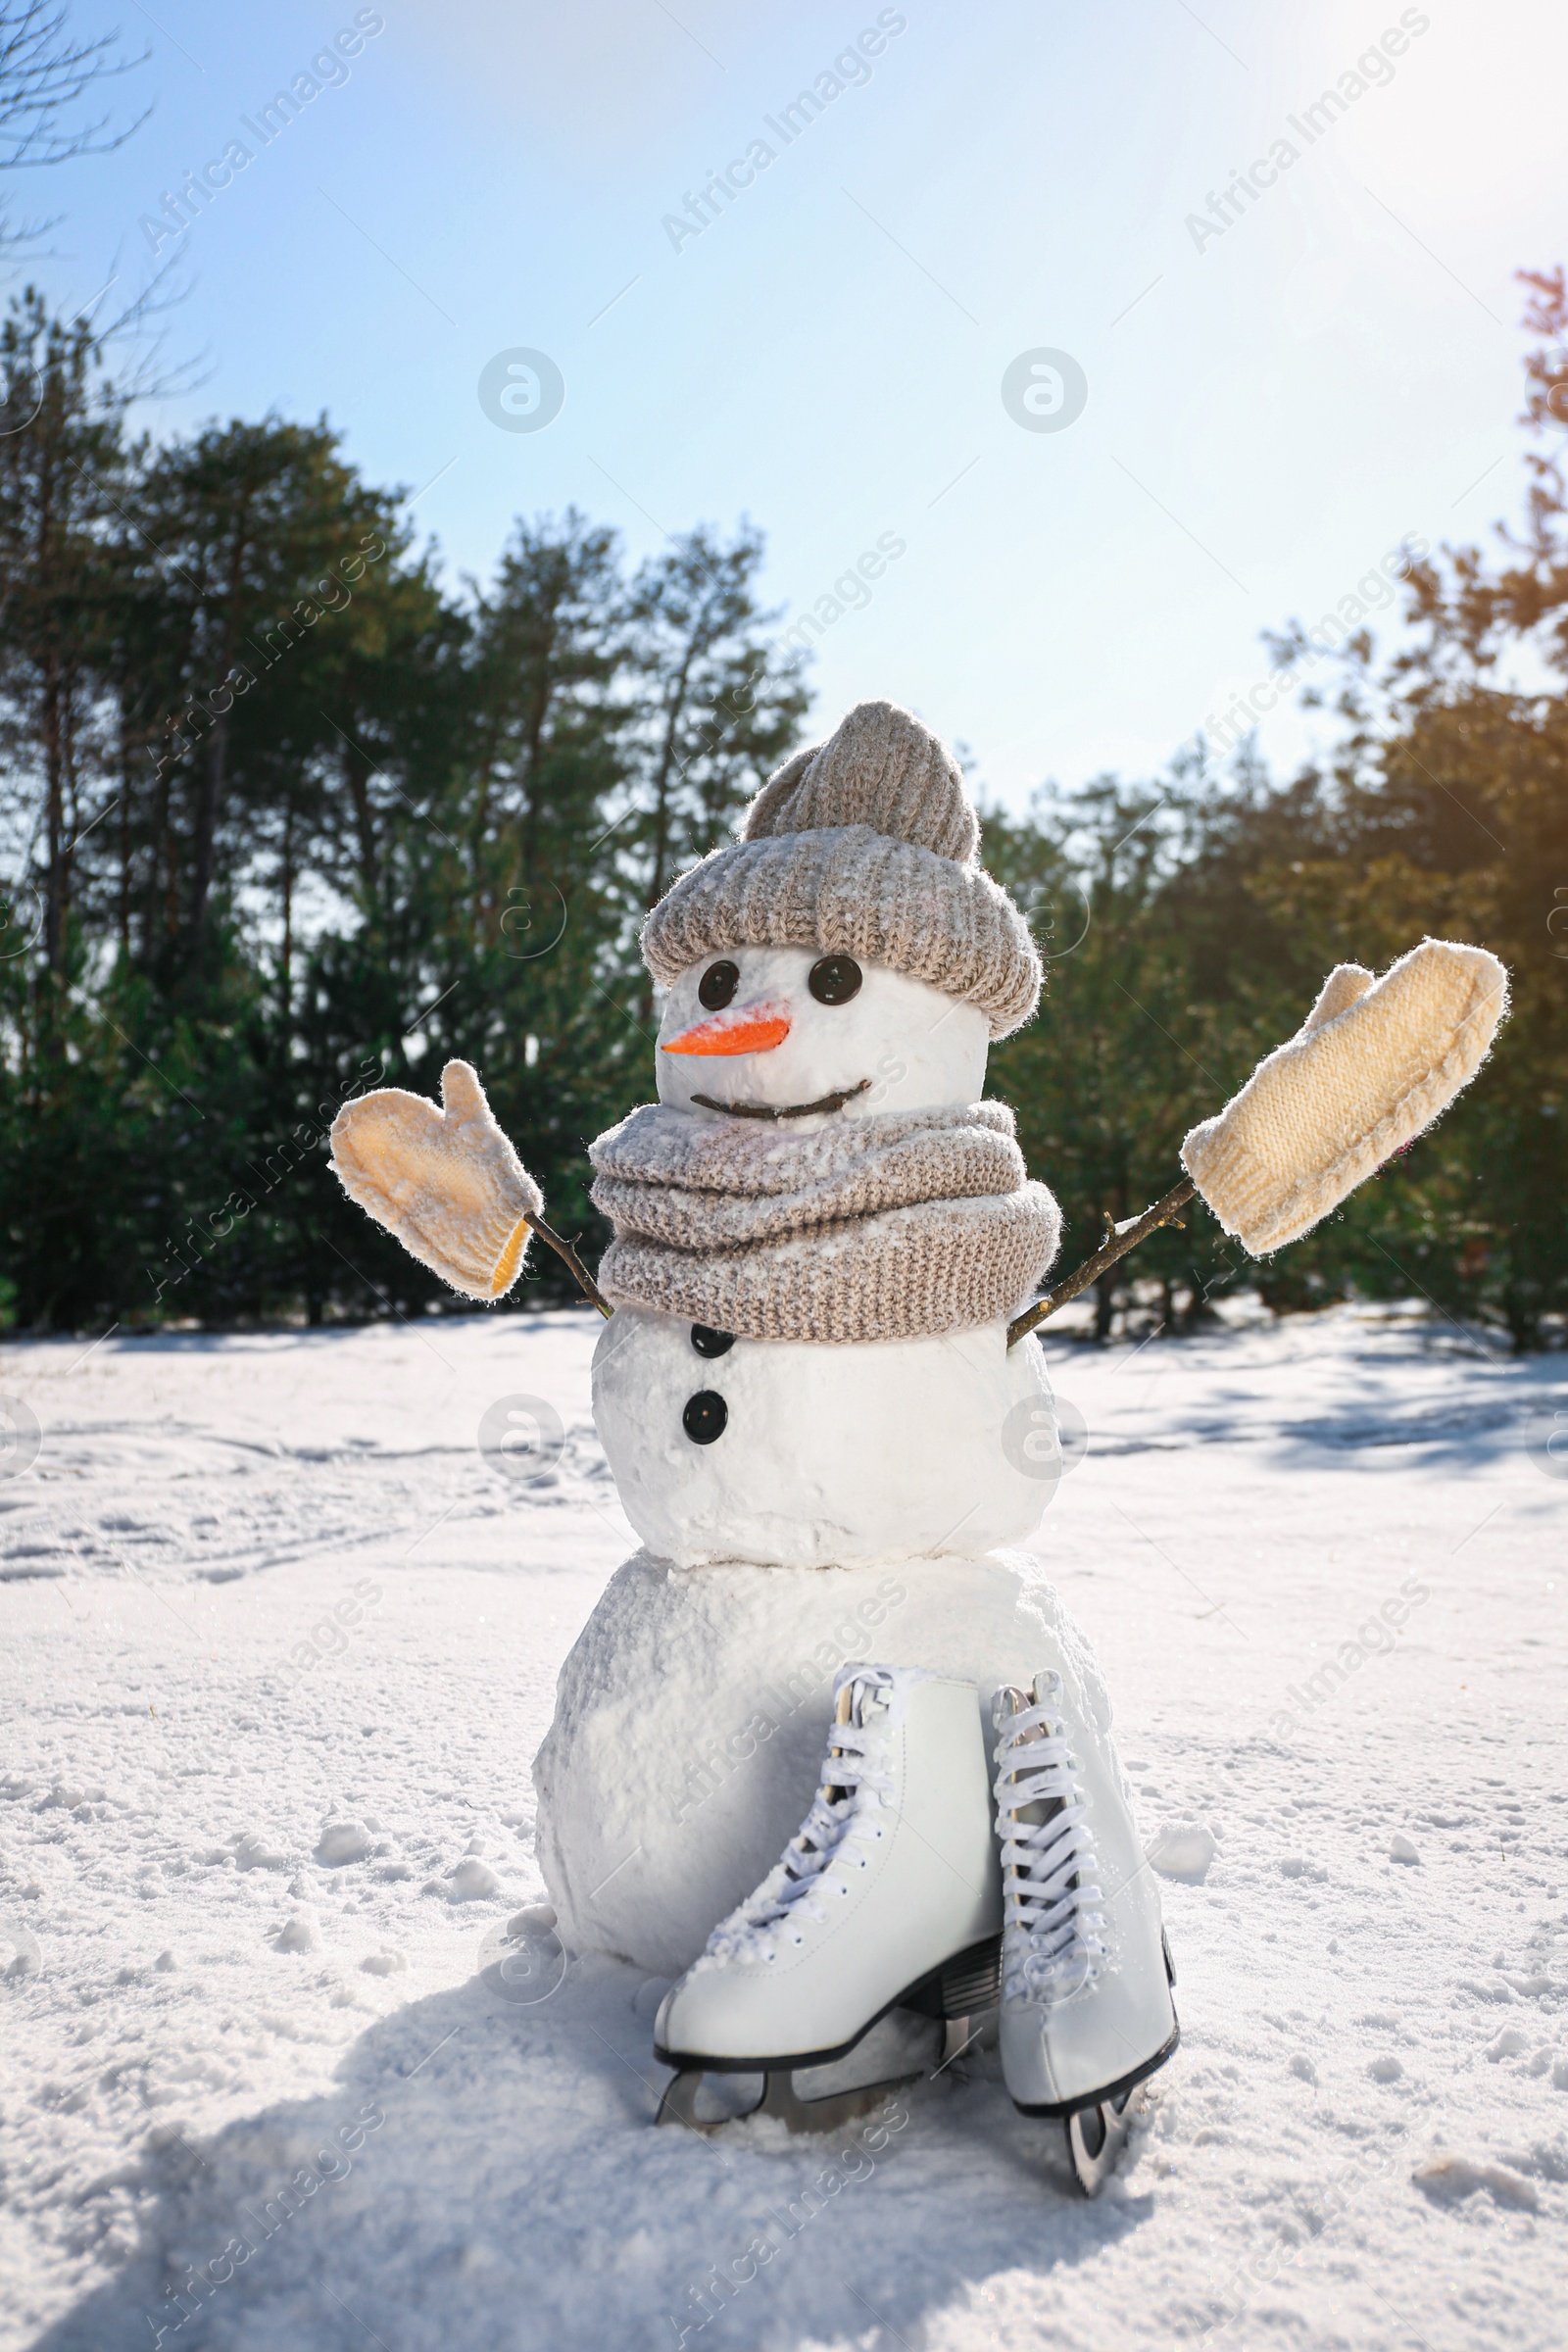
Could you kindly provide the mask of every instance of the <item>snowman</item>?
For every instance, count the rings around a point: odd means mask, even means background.
[[[593,1416],[640,1550],[614,1574],[561,1672],[555,1718],[535,1762],[539,1860],[566,1948],[614,1954],[673,1983],[657,2015],[655,2054],[673,2071],[662,2115],[696,2125],[707,2079],[762,2077],[761,2106],[795,2128],[836,2127],[916,2065],[950,2058],[994,2011],[1005,2084],[1023,2112],[1063,2118],[1080,2180],[1100,2184],[1144,2083],[1177,2046],[1169,1959],[1094,1654],[1025,1544],[1061,1471],[1044,1357],[1019,1314],[1056,1253],[1061,1220],[1050,1191],[1027,1176],[1008,1108],[983,1098],[987,1050],[1035,1014],[1042,967],[1022,913],[979,865],[979,825],[953,754],[906,710],[872,701],[784,763],[752,804],[739,836],[679,878],[646,920],[642,953],[663,995],[652,1102],[592,1145],[593,1197],[614,1233],[588,1293],[607,1317],[593,1359]],[[1428,940],[1383,976],[1340,966],[1298,1035],[1183,1147],[1188,1177],[1229,1231],[1259,1251],[1304,1232],[1442,1109],[1480,1065],[1506,1001],[1503,969],[1485,951]],[[351,1196],[458,1291],[491,1300],[511,1288],[534,1232],[566,1252],[466,1063],[443,1073],[443,1108],[394,1089],[347,1104],[333,1128],[334,1166]]]

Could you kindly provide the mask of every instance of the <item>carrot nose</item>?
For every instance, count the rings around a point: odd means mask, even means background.
[[[783,1043],[792,1026],[784,1004],[763,1003],[729,1010],[692,1026],[662,1048],[666,1054],[688,1055],[734,1055],[769,1051]]]

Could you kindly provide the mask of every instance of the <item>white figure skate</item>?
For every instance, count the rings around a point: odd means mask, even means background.
[[[1045,1671],[1035,1678],[1032,1696],[1008,1685],[994,1694],[997,1821],[1004,1884],[1001,2042],[1004,2083],[1023,2114],[1063,2119],[1072,2166],[1085,2194],[1094,2195],[1108,2178],[1140,2105],[1146,2079],[1172,2055],[1179,2037],[1157,1892],[1141,1848],[1111,1744],[1089,1724],[1068,1723],[1061,1676]]]
[[[715,1928],[702,1956],[664,1997],[656,2022],[655,2056],[677,2071],[662,2101],[659,2120],[713,2129],[697,2116],[697,2095],[704,2074],[764,2076],[762,2096],[750,2113],[774,2114],[794,2130],[830,2130],[878,2104],[894,2084],[889,2079],[833,2095],[802,2098],[792,2079],[795,2070],[823,2068],[845,2058],[887,2013],[902,2006],[947,2022],[944,2059],[974,2038],[967,2020],[997,2003],[1002,1883],[991,1826],[984,1738],[974,1685],[916,1669],[848,1665],[835,1684],[835,1717],[816,1799],[781,1860],[750,1898]]]

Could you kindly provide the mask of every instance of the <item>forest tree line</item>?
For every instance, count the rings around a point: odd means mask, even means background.
[[[379,1083],[432,1092],[449,1054],[472,1060],[561,1225],[593,1258],[606,1236],[587,1199],[586,1141],[651,1093],[656,999],[635,948],[640,917],[688,861],[722,841],[776,761],[811,732],[799,637],[760,601],[760,533],[698,526],[632,565],[615,533],[576,512],[517,521],[489,583],[451,583],[416,540],[405,494],[367,483],[327,423],[216,422],[179,441],[149,440],[93,334],[25,295],[0,333],[0,1320],[24,1331],[471,1311],[349,1206],[329,1173],[324,1138],[343,1100]],[[1198,737],[1157,780],[1041,790],[1026,815],[986,814],[984,857],[1029,910],[1050,973],[1041,1017],[993,1054],[991,1089],[1014,1104],[1029,1163],[1062,1199],[1069,1261],[1172,1182],[1181,1136],[1298,1024],[1333,961],[1382,964],[1428,932],[1484,942],[1511,966],[1515,1010],[1482,1078],[1447,1117],[1306,1242],[1254,1268],[1202,1210],[1152,1240],[1102,1289],[1101,1333],[1128,1309],[1177,1330],[1200,1321],[1221,1290],[1255,1280],[1273,1305],[1423,1295],[1441,1314],[1488,1319],[1525,1348],[1561,1338],[1568,1295],[1562,1123],[1568,1063],[1568,543],[1564,540],[1568,306],[1562,270],[1528,275],[1524,521],[1489,561],[1472,549],[1411,558],[1401,588],[1406,627],[1392,661],[1348,618],[1334,649],[1286,629],[1271,656],[1303,681],[1333,671],[1334,757],[1280,781],[1250,751]],[[568,1295],[547,1256],[506,1304],[525,1309]]]

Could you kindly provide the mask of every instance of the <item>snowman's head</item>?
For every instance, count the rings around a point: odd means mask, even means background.
[[[787,1118],[795,1131],[808,1131],[827,1120],[964,1104],[980,1099],[991,1029],[986,1012],[890,967],[799,947],[739,947],[702,958],[679,975],[670,989],[658,1037],[657,1076],[660,1101],[708,1115]]]
[[[750,807],[738,841],[710,855],[677,881],[649,915],[642,938],[647,965],[669,993],[659,1035],[658,1081],[662,1101],[720,1116],[783,1112],[810,1119],[947,1106],[975,1101],[983,1088],[987,1045],[1029,1019],[1041,994],[1041,962],[1021,911],[978,864],[979,824],[954,755],[910,712],[881,702],[857,705],[827,742],[792,754]]]

